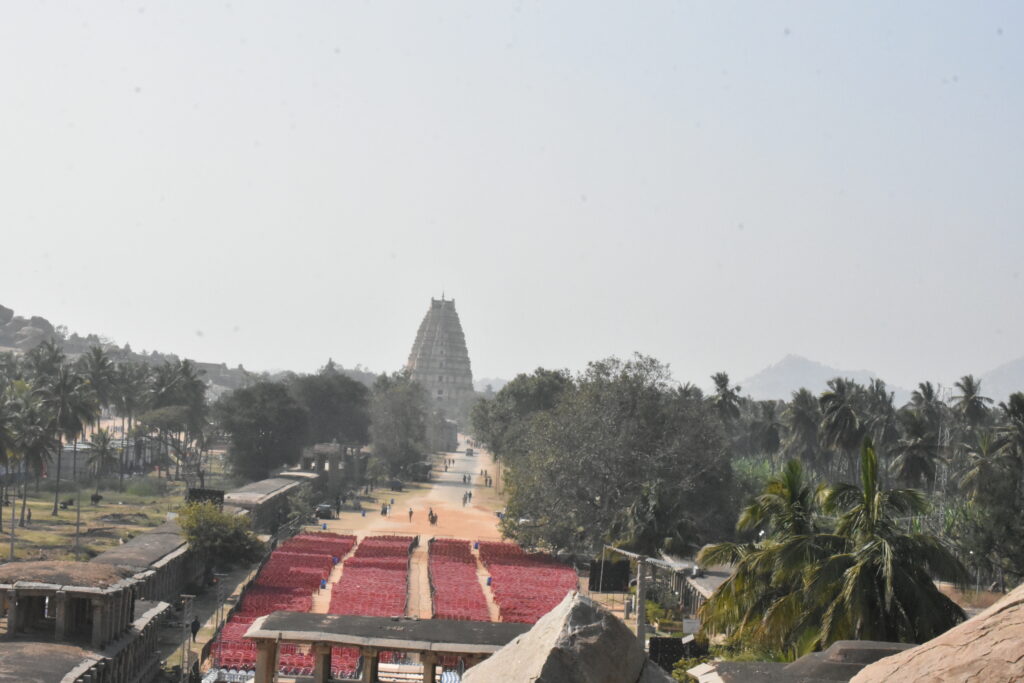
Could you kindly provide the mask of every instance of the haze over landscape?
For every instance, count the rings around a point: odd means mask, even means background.
[[[0,181],[5,242],[0,304],[133,346],[250,368],[312,371],[328,359],[381,371],[401,367],[428,296],[456,298],[478,377],[510,377],[539,366],[579,369],[592,359],[641,351],[670,363],[677,379],[707,386],[710,373],[725,369],[737,382],[793,353],[836,368],[864,368],[900,387],[982,373],[1021,356],[1020,275],[1024,119],[1024,9],[1017,3],[985,3],[983,10],[954,4],[770,3],[704,6],[693,4],[511,3],[483,8],[467,3],[251,3],[218,5],[169,3],[17,5],[0,26],[0,76],[5,84],[5,106],[0,109]]]

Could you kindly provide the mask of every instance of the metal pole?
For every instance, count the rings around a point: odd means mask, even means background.
[[[599,588],[598,592],[603,594],[603,578],[605,563],[605,559],[606,551],[605,547],[602,547],[601,565],[600,569],[599,580]]]
[[[646,648],[646,608],[645,604],[646,600],[646,558],[642,557],[638,561],[637,590],[637,603],[636,607],[637,615],[637,637],[640,642],[642,647]]]

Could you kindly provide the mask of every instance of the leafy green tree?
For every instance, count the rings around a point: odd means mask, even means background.
[[[214,410],[221,427],[229,435],[230,443],[228,455],[233,471],[250,479],[261,479],[267,477],[272,469],[296,463],[306,438],[307,420],[306,413],[282,383],[264,381],[234,391],[220,399]]]
[[[539,368],[532,373],[520,374],[502,388],[492,400],[479,401],[474,407],[471,415],[475,438],[486,446],[500,460],[514,460],[525,452],[524,440],[528,431],[529,420],[531,416],[554,408],[565,391],[574,387],[568,371]]]
[[[370,407],[371,423],[370,430],[373,454],[387,464],[391,476],[399,476],[407,472],[408,467],[423,460],[426,451],[427,395],[420,384],[412,380],[408,372],[400,372],[389,375],[380,374],[373,387]]]
[[[134,423],[137,416],[147,408],[149,396],[149,382],[150,374],[148,366],[141,363],[124,362],[116,364],[112,387],[112,401],[115,409],[122,419],[122,439],[123,447],[120,454],[119,473],[119,491],[124,489],[124,477],[128,455],[129,445],[135,445],[128,437],[135,432]]]
[[[369,441],[369,391],[365,385],[337,371],[331,363],[316,374],[297,377],[289,383],[290,389],[296,399],[305,409],[309,417],[309,428],[307,436],[307,445],[336,441],[341,444],[362,445]]]
[[[721,424],[711,405],[672,386],[666,367],[651,357],[637,356],[628,361],[611,358],[589,364],[587,371],[575,379],[572,389],[564,389],[553,409],[527,414],[521,454],[506,469],[507,512],[501,524],[504,533],[525,544],[592,553],[606,542],[616,542],[646,553],[663,548],[683,553],[728,530],[732,479]]]
[[[227,514],[212,502],[191,503],[180,509],[178,521],[190,546],[199,556],[203,558],[208,569],[218,566],[229,567],[235,564],[251,563],[259,559],[265,548],[263,544],[251,530],[248,517]]]

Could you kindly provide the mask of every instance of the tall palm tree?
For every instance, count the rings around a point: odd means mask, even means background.
[[[954,407],[957,413],[963,420],[968,430],[974,430],[989,420],[989,406],[994,400],[981,394],[981,381],[968,374],[955,383],[955,387],[960,391],[960,395],[954,397]]]
[[[911,486],[924,486],[933,491],[939,457],[938,448],[938,441],[935,434],[931,431],[931,421],[921,411],[911,408],[905,408],[899,415],[902,432],[893,449],[895,456],[891,465],[894,474],[904,483]]]
[[[18,410],[16,422],[16,439],[17,449],[20,454],[23,468],[22,501],[19,526],[25,527],[26,522],[28,476],[30,471],[35,475],[37,481],[50,460],[50,450],[53,444],[51,429],[53,420],[43,403],[27,384],[21,387],[16,387],[16,400],[18,404]]]
[[[149,382],[150,376],[149,367],[142,363],[121,362],[116,366],[113,390],[113,400],[115,407],[122,419],[122,445],[121,458],[119,470],[119,488],[123,491],[123,481],[129,444],[135,445],[129,439],[130,435],[134,433],[134,419],[146,408],[149,395]]]
[[[838,515],[835,533],[849,541],[845,551],[831,556],[811,572],[807,588],[811,604],[824,607],[819,645],[825,646],[839,639],[862,639],[920,643],[937,636],[965,618],[963,610],[936,588],[934,577],[962,580],[968,574],[960,562],[931,535],[905,532],[896,520],[899,516],[923,514],[927,509],[926,499],[920,491],[909,489],[887,490],[880,486],[876,453],[869,439],[865,439],[860,458],[860,485],[841,483],[830,488],[823,498],[823,511]]]
[[[731,640],[793,656],[824,647],[840,639],[873,639],[906,642],[923,642],[965,618],[962,609],[937,590],[933,577],[961,578],[966,574],[962,566],[934,537],[904,531],[897,516],[923,513],[926,501],[919,491],[885,489],[879,482],[877,457],[869,439],[864,440],[860,456],[860,485],[841,483],[812,495],[796,462],[789,464],[781,476],[771,481],[761,496],[743,512],[743,525],[766,525],[770,532],[763,540],[748,544],[725,543],[706,547],[697,557],[701,564],[731,563],[735,570],[699,611],[705,633],[723,633]],[[822,511],[836,519],[834,531],[822,528],[828,518],[818,518],[814,502],[820,499]]]
[[[0,387],[0,415],[0,464],[6,469],[7,475],[0,482],[0,502],[7,499],[7,480],[10,479],[10,474],[13,470],[12,466],[16,451],[15,434],[16,426],[16,409],[9,397],[5,387]],[[3,532],[2,507],[0,504],[0,532]]]
[[[961,449],[966,455],[966,468],[960,475],[959,482],[961,489],[967,491],[972,501],[985,491],[995,489],[1000,482],[1009,476],[1016,477],[1014,458],[1008,449],[1004,448],[1005,438],[990,430],[980,430],[973,433],[973,443],[967,442],[961,444]]]
[[[100,488],[100,477],[116,460],[116,451],[109,430],[101,428],[94,433],[91,438],[92,447],[87,460],[87,464],[93,471],[97,494]]]
[[[53,434],[56,441],[57,465],[56,482],[52,515],[58,515],[60,477],[62,456],[62,440],[73,442],[73,481],[77,482],[77,450],[78,440],[84,429],[84,425],[90,421],[98,410],[95,399],[86,380],[66,364],[60,366],[50,383],[42,389],[43,397],[48,406],[53,418]]]
[[[25,367],[28,375],[36,385],[53,380],[65,359],[65,354],[55,340],[51,338],[43,342],[26,353],[25,358]]]
[[[113,401],[115,374],[115,368],[112,362],[102,347],[97,344],[89,348],[87,352],[80,357],[77,364],[79,370],[86,378],[95,396],[100,409],[104,409],[110,406]],[[94,431],[98,425],[94,424]]]
[[[724,372],[718,372],[711,376],[715,386],[714,394],[711,398],[712,403],[715,407],[724,423],[728,425],[740,417],[740,397],[739,393],[741,389],[739,386],[731,387],[728,374]]]
[[[866,428],[861,413],[861,394],[864,388],[852,380],[838,377],[828,381],[829,389],[820,396],[819,401],[822,409],[821,438],[822,443],[847,455],[847,478],[853,478],[855,471],[855,454],[866,432]]]
[[[821,408],[817,398],[804,387],[792,393],[792,398],[783,414],[783,420],[789,434],[783,444],[783,451],[787,457],[797,459],[819,472],[824,472],[823,451],[819,441],[819,431],[822,419]]]

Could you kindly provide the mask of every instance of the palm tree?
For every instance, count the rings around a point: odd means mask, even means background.
[[[62,439],[73,443],[73,481],[77,482],[77,451],[78,439],[84,429],[84,425],[90,421],[97,411],[94,394],[90,390],[87,381],[67,365],[61,365],[52,380],[43,390],[43,396],[54,419],[52,432],[56,441],[57,465],[56,482],[52,515],[58,515],[60,474],[62,457]]]
[[[723,423],[730,424],[740,417],[740,386],[730,387],[730,380],[728,374],[724,372],[718,372],[711,376],[715,386],[715,392],[711,400],[718,411]]]
[[[8,475],[0,481],[0,502],[5,501],[7,497],[6,483],[14,467],[11,467],[16,450],[15,437],[16,412],[13,403],[9,398],[7,390],[0,392],[0,465],[4,466]],[[0,532],[3,532],[2,506],[0,504]]]
[[[145,364],[125,362],[117,365],[115,371],[112,392],[114,407],[122,418],[122,445],[119,472],[119,489],[124,490],[123,481],[129,445],[129,435],[133,433],[134,421],[137,415],[145,409],[149,391],[149,368]]]
[[[100,409],[104,409],[111,405],[113,398],[115,371],[114,365],[101,346],[96,345],[89,348],[87,352],[80,357],[77,364],[80,372],[85,376],[95,396]],[[94,431],[98,425],[94,424]]]
[[[919,643],[937,636],[965,618],[963,610],[935,587],[934,576],[962,580],[968,574],[960,562],[933,536],[903,531],[896,520],[899,516],[924,514],[927,509],[926,499],[920,491],[909,489],[886,490],[879,485],[877,456],[870,440],[866,438],[861,451],[860,485],[841,483],[830,488],[823,498],[823,511],[838,515],[836,534],[848,540],[847,549],[830,557],[810,573],[807,587],[810,604],[824,607],[819,645],[825,646],[839,639],[860,639]]]
[[[989,417],[988,405],[993,404],[993,399],[981,395],[981,381],[976,379],[971,375],[965,375],[959,381],[955,383],[955,387],[960,390],[961,394],[954,397],[955,401],[954,406],[958,414],[964,421],[968,430],[975,429],[987,421]]]
[[[852,478],[855,473],[855,453],[865,434],[866,428],[861,416],[861,395],[863,388],[854,381],[842,378],[834,378],[828,382],[829,390],[823,393],[819,399],[822,411],[821,438],[823,444],[846,454],[848,458],[847,476]]]
[[[804,584],[807,571],[843,547],[843,541],[823,532],[818,525],[817,495],[805,479],[802,466],[798,460],[790,460],[784,467],[782,472],[768,481],[764,490],[741,514],[737,529],[745,532],[761,526],[761,538],[755,543],[722,543],[705,547],[698,555],[697,562],[703,565],[733,564],[734,570],[699,611],[705,633],[726,634],[731,642],[754,648],[762,648],[792,657],[807,652],[817,641],[821,610],[815,614],[805,609]]]
[[[911,486],[924,485],[930,490],[934,489],[936,471],[939,458],[937,437],[931,430],[931,421],[921,412],[912,408],[905,408],[899,415],[902,432],[894,447],[895,456],[891,466],[894,473],[902,482]]]
[[[824,647],[840,639],[873,639],[906,642],[923,642],[965,618],[962,610],[935,587],[933,576],[962,579],[965,569],[933,536],[905,532],[897,522],[900,515],[919,514],[925,510],[924,496],[917,490],[887,490],[879,485],[877,457],[869,439],[864,439],[860,460],[860,485],[841,483],[813,494],[803,480],[798,462],[789,463],[781,476],[770,481],[763,494],[745,510],[741,519],[744,526],[761,525],[771,531],[763,540],[747,544],[725,543],[703,549],[697,559],[702,564],[732,563],[734,570],[699,611],[705,633],[723,633],[732,641],[793,656]],[[820,499],[822,512],[835,516],[835,531],[821,528],[827,520],[818,516],[815,501]]]
[[[91,442],[92,446],[86,465],[92,468],[96,486],[96,493],[99,492],[101,475],[112,463],[116,462],[115,448],[109,430],[101,428],[92,435]]]
[[[39,478],[50,459],[49,451],[53,443],[51,431],[52,418],[43,403],[25,382],[23,387],[16,387],[17,391],[18,412],[16,422],[16,435],[17,449],[20,453],[23,467],[22,502],[19,525],[24,527],[26,523],[27,495],[28,474],[30,470],[34,473],[37,483]]]
[[[819,431],[822,419],[821,408],[817,398],[804,387],[792,394],[792,399],[783,413],[783,419],[789,435],[783,444],[783,450],[787,457],[797,459],[820,472],[824,471],[823,453],[819,441]]]
[[[1016,477],[1013,466],[1014,458],[1004,446],[1007,441],[990,430],[980,430],[974,433],[974,443],[961,443],[961,450],[966,453],[967,466],[960,476],[959,482],[961,489],[966,490],[972,500],[977,499],[979,495],[986,491],[995,489],[1000,482],[1008,476]]]
[[[55,340],[51,338],[43,342],[26,353],[25,358],[25,366],[28,375],[36,385],[53,380],[65,359],[65,355]]]

